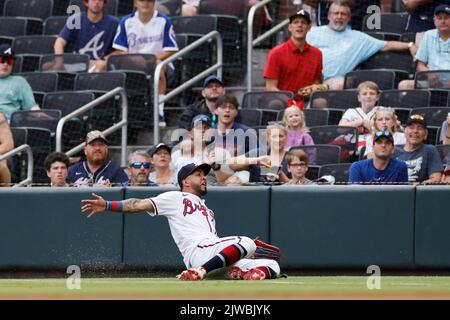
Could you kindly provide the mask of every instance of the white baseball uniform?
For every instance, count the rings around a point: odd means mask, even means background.
[[[170,191],[148,199],[154,207],[154,213],[148,212],[151,216],[167,216],[172,236],[180,251],[183,256],[183,260],[187,268],[196,268],[201,266],[212,258],[225,248],[234,244],[240,244],[248,252],[245,257],[234,264],[244,270],[248,270],[260,266],[268,266],[279,275],[280,269],[278,263],[270,259],[244,259],[250,257],[256,249],[254,241],[248,237],[238,236],[219,238],[215,228],[215,223],[214,212],[206,207],[205,200],[191,193],[178,191]]]

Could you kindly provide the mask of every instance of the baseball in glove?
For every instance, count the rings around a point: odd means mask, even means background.
[[[313,92],[320,91],[326,91],[328,90],[328,86],[325,84],[314,84],[312,85],[306,86],[298,90],[297,95],[303,99],[310,98]]]
[[[256,248],[255,252],[252,257],[254,259],[271,259],[280,262],[281,257],[281,253],[279,247],[272,245],[266,243],[260,240],[258,236],[254,239],[255,245],[256,243]]]

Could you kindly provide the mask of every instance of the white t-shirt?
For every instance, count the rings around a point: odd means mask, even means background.
[[[394,136],[394,145],[402,145],[406,143],[406,141],[404,133],[400,132],[395,132],[393,136]],[[364,154],[366,157],[369,153],[373,152],[373,140],[372,135],[369,135],[366,140],[366,149]]]
[[[359,108],[353,108],[347,109],[342,117],[342,119],[344,119],[348,121],[353,121],[362,119],[369,120],[373,117],[374,114],[378,107],[374,107],[369,113],[365,113],[361,107],[357,107]]]
[[[137,11],[122,18],[119,24],[113,44],[113,48],[131,53],[135,53],[152,54],[156,55],[164,51],[178,51],[178,47],[176,41],[176,37],[171,23],[168,17],[161,13],[155,10],[153,18],[146,24],[144,24],[139,20]]]
[[[218,238],[215,226],[214,212],[206,207],[205,200],[191,193],[176,191],[170,191],[148,199],[153,205],[155,209],[154,213],[148,212],[152,216],[165,216],[168,220],[172,236],[184,259],[185,264],[189,266],[190,256],[200,242],[207,239],[217,240]]]

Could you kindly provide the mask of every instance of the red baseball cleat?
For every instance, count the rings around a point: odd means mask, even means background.
[[[206,275],[206,270],[202,267],[198,267],[200,268],[191,268],[182,272],[181,274],[177,276],[179,280],[184,281],[195,281],[202,280]]]
[[[266,274],[262,270],[258,269],[252,269],[248,271],[243,275],[243,280],[262,280],[266,278]]]
[[[238,280],[243,280],[246,273],[246,272],[241,269],[237,267],[231,267],[228,271],[228,275],[231,279]]]

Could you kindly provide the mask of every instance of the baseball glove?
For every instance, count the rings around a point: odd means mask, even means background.
[[[324,84],[315,84],[307,86],[306,86],[298,90],[297,95],[302,98],[310,98],[313,92],[320,91],[326,91],[328,90],[328,86]]]
[[[256,248],[255,252],[252,257],[254,259],[271,259],[280,262],[281,257],[281,253],[279,248],[276,246],[268,244],[260,240],[258,236],[254,239],[255,245],[256,243]]]

